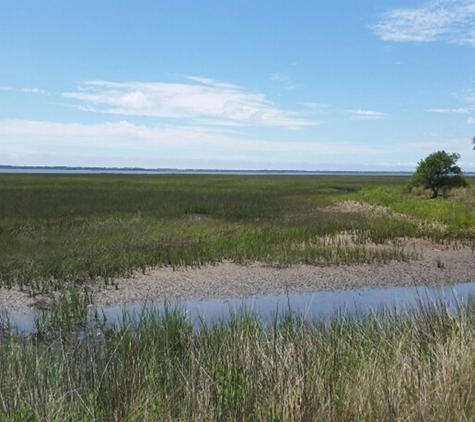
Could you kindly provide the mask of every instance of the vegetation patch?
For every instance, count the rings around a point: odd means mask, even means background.
[[[33,294],[59,289],[67,283],[81,284],[92,279],[102,279],[108,282],[116,277],[128,275],[135,271],[164,266],[199,266],[225,260],[244,264],[256,261],[279,266],[301,263],[316,265],[331,265],[373,263],[413,259],[413,255],[399,240],[410,238],[428,238],[440,242],[448,242],[458,239],[473,244],[474,208],[461,201],[438,199],[424,201],[403,193],[406,177],[326,176],[133,175],[7,175],[0,175],[0,286],[20,286]]]
[[[52,310],[38,318],[35,333],[27,338],[10,334],[6,325],[0,343],[0,421],[100,420],[105,421],[191,421],[224,420],[263,421],[314,420],[329,421],[380,420],[473,420],[475,416],[474,360],[475,352],[475,308],[473,302],[451,310],[438,302],[422,306],[416,313],[396,314],[387,310],[357,319],[340,316],[331,320],[314,322],[290,314],[268,325],[261,322],[255,314],[239,312],[229,321],[194,329],[191,322],[179,308],[169,308],[160,313],[145,308],[137,318],[125,312],[122,322],[114,328],[108,327],[100,316],[86,313],[87,299],[73,292],[56,301]]]

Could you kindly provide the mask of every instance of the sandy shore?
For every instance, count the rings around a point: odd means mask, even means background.
[[[200,300],[210,298],[218,298],[222,299],[241,298],[257,295],[273,295],[285,293],[305,293],[319,291],[331,291],[372,287],[406,286],[411,285],[437,285],[470,281],[475,281],[475,259],[473,251],[468,248],[456,249],[418,240],[414,248],[423,255],[420,260],[408,262],[392,262],[382,265],[364,265],[323,267],[304,265],[297,265],[287,268],[275,268],[256,263],[244,266],[228,262],[196,268],[186,268],[175,270],[168,268],[152,269],[145,274],[136,273],[132,277],[117,279],[114,286],[105,286],[102,282],[91,285],[94,303],[98,305],[108,305],[155,300]],[[48,297],[32,297],[16,288],[8,289],[0,288],[0,310],[10,312],[28,312],[48,301]]]

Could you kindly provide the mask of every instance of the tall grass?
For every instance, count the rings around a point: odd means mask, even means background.
[[[38,321],[36,334],[26,338],[7,336],[0,344],[0,421],[206,421],[210,420],[271,421],[368,421],[473,420],[475,415],[475,308],[472,303],[452,311],[439,304],[424,307],[414,314],[375,314],[356,320],[343,316],[317,323],[290,315],[265,326],[255,315],[244,312],[237,314],[229,321],[194,329],[190,320],[179,309],[169,308],[160,314],[145,308],[137,320],[125,313],[122,324],[114,329],[105,326],[100,317],[90,318],[83,312],[84,298],[67,296],[57,303],[53,313]]]
[[[272,265],[288,265],[299,263],[334,265],[411,259],[415,255],[402,247],[400,239],[407,237],[430,237],[440,240],[473,236],[465,229],[474,223],[473,210],[455,204],[452,209],[443,201],[424,201],[403,197],[404,177],[304,176],[286,176],[124,175],[0,175],[0,286],[18,285],[34,293],[61,288],[67,282],[81,283],[90,279],[101,278],[106,281],[139,270],[162,266],[196,266],[228,260],[240,263],[259,261]],[[386,205],[397,212],[405,212],[427,222],[440,221],[448,227],[424,224],[409,218],[396,218],[393,214],[378,215],[369,213],[332,211],[327,206],[349,198]],[[385,246],[374,248],[372,243]]]

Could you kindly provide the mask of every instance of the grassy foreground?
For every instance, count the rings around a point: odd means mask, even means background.
[[[446,242],[461,240],[473,245],[474,232],[466,228],[475,226],[475,207],[461,201],[429,201],[403,196],[405,177],[323,176],[117,175],[5,175],[0,175],[0,286],[20,285],[35,293],[63,287],[66,282],[79,283],[98,277],[105,280],[158,266],[196,266],[228,260],[240,263],[259,261],[272,265],[288,265],[298,263],[325,265],[376,263],[414,258],[414,253],[405,249],[400,240],[406,237],[425,237]],[[387,206],[395,212],[407,214],[403,219],[395,214],[346,211],[328,207],[347,199],[352,199]],[[370,248],[371,244],[384,244],[385,248]]]
[[[423,237],[451,245],[475,245],[475,190],[456,191],[449,200],[424,200],[404,195],[405,177],[182,176],[128,176],[0,175],[0,286],[20,285],[34,292],[71,287],[54,302],[50,311],[39,314],[34,334],[28,337],[12,335],[7,316],[0,320],[0,421],[267,421],[366,421],[475,420],[475,302],[451,312],[440,304],[423,308],[414,315],[376,314],[356,321],[343,316],[321,323],[288,317],[265,326],[255,315],[241,313],[228,322],[194,329],[191,321],[180,311],[172,308],[161,314],[146,308],[137,320],[125,313],[120,327],[109,328],[100,315],[87,314],[89,299],[76,285],[96,277],[109,278],[154,266],[202,265],[226,259],[244,263],[257,260],[273,265],[300,263],[330,265],[410,259],[414,256],[404,248],[403,238]],[[339,204],[347,199],[374,205],[365,211],[342,208]]]
[[[467,421],[475,419],[475,307],[472,303],[451,313],[441,305],[425,307],[413,316],[391,314],[373,315],[361,320],[352,320],[343,316],[326,322],[314,323],[298,318],[288,317],[265,326],[255,316],[244,313],[237,315],[229,322],[193,329],[191,322],[179,310],[171,309],[160,314],[145,309],[136,321],[125,313],[122,326],[115,329],[105,327],[100,318],[87,317],[84,300],[73,293],[71,297],[57,302],[52,311],[38,320],[36,333],[27,339],[5,334],[0,344],[0,421],[260,421]]]

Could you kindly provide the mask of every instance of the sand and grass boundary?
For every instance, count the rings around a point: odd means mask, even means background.
[[[165,267],[134,273],[129,277],[117,278],[107,284],[100,280],[85,285],[91,294],[93,304],[102,306],[164,300],[180,301],[216,298],[224,300],[260,295],[276,295],[290,293],[305,293],[367,288],[378,288],[398,286],[430,286],[475,281],[475,259],[473,250],[468,247],[439,244],[419,239],[406,242],[406,246],[421,255],[420,259],[405,262],[393,261],[383,264],[369,264],[330,266],[297,265],[281,268],[256,262],[245,265],[225,261],[214,265],[176,268]],[[27,289],[21,290],[15,286],[9,289],[0,287],[0,309],[9,312],[26,312],[47,306],[51,299],[56,293],[31,295]]]

